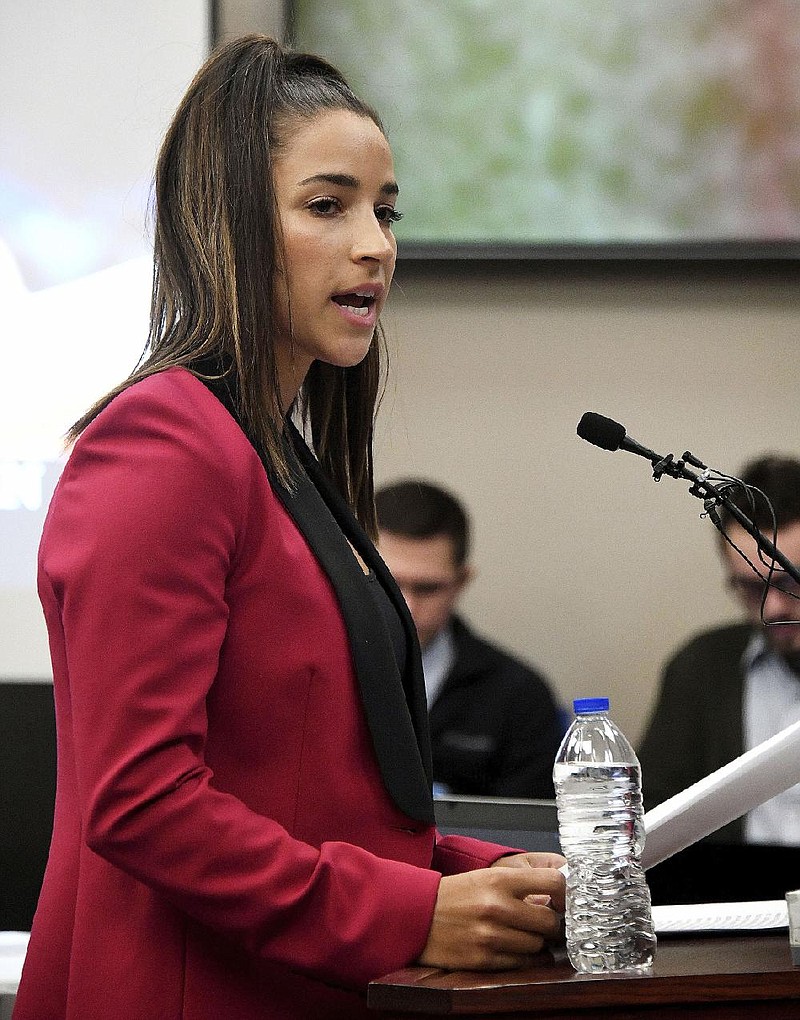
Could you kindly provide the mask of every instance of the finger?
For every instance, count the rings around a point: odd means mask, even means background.
[[[506,930],[497,934],[486,948],[487,957],[495,960],[502,957],[507,957],[511,961],[516,961],[515,965],[519,966],[521,960],[528,960],[543,949],[546,941],[542,934],[519,931]]]
[[[563,913],[556,913],[556,931],[555,935],[551,931],[546,934],[547,941],[551,941],[564,942],[565,926]],[[532,905],[538,905],[548,907],[552,907],[551,898],[537,895],[526,896],[523,902]]]
[[[532,894],[543,894],[549,896],[555,909],[563,912],[565,895],[565,880],[563,875],[557,870],[550,868],[535,869],[531,868],[522,869],[505,869],[501,872],[495,874],[496,881],[511,895],[521,900]]]
[[[506,923],[509,928],[535,935],[539,935],[551,941],[559,938],[561,933],[561,916],[549,906],[528,903],[527,899],[519,902],[519,909],[510,912],[506,919]]]
[[[560,854],[548,852],[528,852],[507,856],[498,860],[495,864],[510,867],[522,867],[552,869],[560,869],[566,862],[565,858]]]
[[[558,939],[561,929],[560,914],[550,905],[535,901],[540,898],[550,900],[549,896],[536,893],[519,894],[502,896],[485,905],[482,921],[493,936],[502,936],[506,933],[520,932],[526,937],[532,934],[540,934],[549,939]]]
[[[564,875],[557,871],[550,869],[543,869],[538,871],[538,874],[545,876],[545,888],[538,890],[543,893],[546,892],[550,897],[551,901],[551,905],[556,912],[563,914],[565,910],[566,882]]]
[[[537,887],[534,894],[549,895],[553,909],[563,913],[565,906],[566,882],[564,876],[557,869],[547,868],[531,869],[530,874],[535,877]]]
[[[530,862],[532,867],[539,868],[546,868],[558,870],[566,864],[566,859],[561,853],[541,852],[539,853],[530,853],[526,855]]]

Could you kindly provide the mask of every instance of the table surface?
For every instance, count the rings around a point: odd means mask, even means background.
[[[561,1015],[590,1020],[595,1016],[633,1015],[630,1007],[665,1007],[667,1011],[648,1012],[646,1016],[669,1015],[703,1015],[800,1017],[800,967],[793,968],[786,930],[776,934],[743,934],[720,937],[661,937],[653,967],[645,973],[602,975],[579,974],[573,970],[563,949],[544,952],[538,966],[514,972],[452,972],[413,966],[369,984],[368,1001],[370,1008],[391,1015],[466,1015],[515,1014],[534,1018]],[[719,1003],[751,1003],[753,1008],[718,1013]],[[707,1009],[715,1003],[715,1013]]]

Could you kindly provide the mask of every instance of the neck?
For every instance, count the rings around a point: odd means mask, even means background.
[[[277,348],[277,368],[281,397],[281,402],[284,416],[288,414],[297,397],[312,363],[314,359],[299,359],[292,346],[288,350],[282,345]]]

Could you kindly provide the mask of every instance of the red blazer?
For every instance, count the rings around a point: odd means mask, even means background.
[[[52,847],[15,1009],[14,1020],[249,1020],[362,1016],[367,981],[415,960],[426,942],[440,875],[487,865],[505,850],[462,837],[435,838],[430,795],[424,700],[416,641],[405,606],[372,546],[319,476],[309,453],[298,451],[323,494],[306,478],[291,492],[271,483],[255,450],[222,402],[186,370],[173,369],[134,385],[111,402],[78,440],[52,500],[41,542],[39,584],[50,640],[58,730],[58,779]],[[389,589],[406,628],[409,670],[400,678],[378,607],[335,519],[346,525],[353,542]]]

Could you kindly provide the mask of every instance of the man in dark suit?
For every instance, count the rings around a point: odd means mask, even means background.
[[[727,583],[741,605],[747,622],[715,628],[696,637],[677,652],[666,665],[653,714],[639,750],[646,807],[652,807],[700,779],[800,718],[800,586],[782,570],[776,570],[768,590],[751,565],[765,576],[769,567],[760,559],[755,541],[722,507],[719,515],[730,542],[720,536],[719,547]],[[793,564],[800,564],[800,460],[767,455],[746,466],[741,479],[765,493],[774,508],[778,548]],[[711,837],[714,842],[800,845],[800,784],[724,827]],[[754,509],[741,499],[736,501],[762,532],[772,539],[773,517],[765,500],[759,498]],[[743,550],[750,562],[742,558],[733,546]]]
[[[477,636],[455,612],[460,596],[474,575],[469,562],[469,525],[463,505],[453,496],[439,487],[417,480],[406,480],[384,487],[376,495],[379,529],[379,550],[403,592],[415,623],[422,650],[433,754],[433,773],[438,789],[457,794],[509,797],[553,798],[552,767],[563,728],[555,699],[542,675],[503,650]]]

